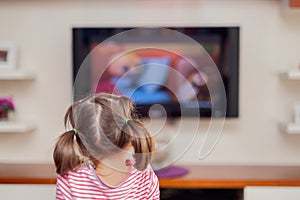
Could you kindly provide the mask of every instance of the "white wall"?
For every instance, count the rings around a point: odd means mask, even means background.
[[[0,134],[0,162],[51,162],[51,156],[54,140],[63,130],[63,115],[72,98],[71,71],[71,27],[76,26],[116,26],[120,25],[145,26],[151,25],[160,26],[190,25],[194,26],[209,25],[240,25],[241,29],[240,70],[240,115],[238,119],[226,121],[221,139],[210,156],[204,160],[198,160],[197,155],[200,145],[199,141],[203,133],[178,162],[183,163],[213,163],[236,164],[254,163],[259,164],[300,164],[300,135],[291,136],[282,133],[278,130],[277,122],[292,120],[292,105],[295,100],[300,100],[299,82],[285,82],[278,79],[278,72],[296,66],[300,61],[300,15],[281,14],[278,0],[231,0],[179,1],[173,0],[157,1],[128,0],[121,6],[122,0],[82,1],[64,1],[34,0],[18,1],[0,1],[0,41],[13,40],[19,45],[19,67],[26,70],[31,70],[37,73],[37,80],[33,82],[0,82],[0,95],[13,95],[17,106],[17,118],[37,122],[38,129],[32,133],[26,134]],[[184,120],[183,130],[186,135],[191,135],[193,131],[190,127],[198,121],[195,119]],[[165,126],[165,132],[170,135],[178,128],[179,123]],[[201,130],[205,130],[209,124],[205,120],[201,125]],[[177,152],[175,144],[173,153]],[[182,139],[186,138],[181,134]]]

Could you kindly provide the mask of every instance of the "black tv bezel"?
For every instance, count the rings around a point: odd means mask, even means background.
[[[226,106],[226,118],[239,118],[239,84],[240,52],[240,26],[169,26],[164,28],[176,29],[187,28],[216,29],[221,28],[230,29],[235,31],[233,34],[236,40],[231,41],[232,49],[232,54],[236,56],[232,60],[233,64],[231,66],[232,71],[233,71],[235,75],[230,78],[229,89],[225,87],[227,103]],[[72,27],[72,64],[73,86],[75,81],[77,73],[81,64],[84,60],[86,56],[89,52],[85,55],[77,54],[76,48],[78,48],[78,44],[75,44],[76,31],[84,31],[102,29],[124,29],[128,30],[133,29],[138,27],[120,27],[122,26],[115,27],[112,26],[108,27]],[[187,117],[194,117],[200,114],[201,117],[211,117],[212,113],[210,108],[199,108],[199,111],[194,112],[193,110],[185,110],[184,115],[182,115],[179,104],[161,104],[166,110],[168,118]],[[141,117],[148,117],[148,111],[152,105],[137,105],[136,108],[138,112]],[[75,101],[81,98],[75,94],[75,90],[74,89],[73,100]]]

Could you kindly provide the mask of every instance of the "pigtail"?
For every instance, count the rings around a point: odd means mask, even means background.
[[[61,175],[63,176],[69,171],[73,170],[80,165],[81,161],[78,155],[78,145],[76,145],[76,136],[74,136],[75,132],[74,133],[73,129],[62,134],[58,139],[55,145],[53,156],[54,161],[56,168],[56,172]],[[64,118],[64,123],[66,127],[69,122],[73,128],[74,126],[74,121],[73,117],[72,106],[71,105],[68,109]]]
[[[154,149],[154,140],[147,128],[139,121],[137,120],[128,120],[128,125],[132,128],[133,134],[132,142],[131,142],[135,152],[133,156],[135,160],[134,167],[140,171],[145,170],[149,163],[151,162],[152,156]]]
[[[79,157],[76,152],[76,147],[74,139],[74,134],[73,130],[64,133],[59,137],[56,143],[53,155],[54,160],[56,168],[56,172],[61,175],[63,176],[69,171],[73,170],[80,165],[81,161]]]

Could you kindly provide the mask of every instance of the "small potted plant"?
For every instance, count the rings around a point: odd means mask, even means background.
[[[9,112],[11,112],[15,111],[15,107],[13,101],[13,99],[11,98],[0,98],[0,120],[8,120],[8,116]]]

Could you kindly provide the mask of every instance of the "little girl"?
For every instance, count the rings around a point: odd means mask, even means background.
[[[64,133],[59,137],[55,147],[53,155],[57,174],[58,172],[56,195],[56,199],[115,199],[119,200],[126,199],[141,199],[146,200],[153,199],[159,199],[159,185],[157,177],[149,165],[154,149],[154,141],[149,132],[146,128],[134,115],[132,102],[127,98],[104,93],[100,93],[86,98],[77,102],[70,106],[65,116],[65,126],[71,125],[72,129]],[[135,151],[130,159],[130,149]]]

